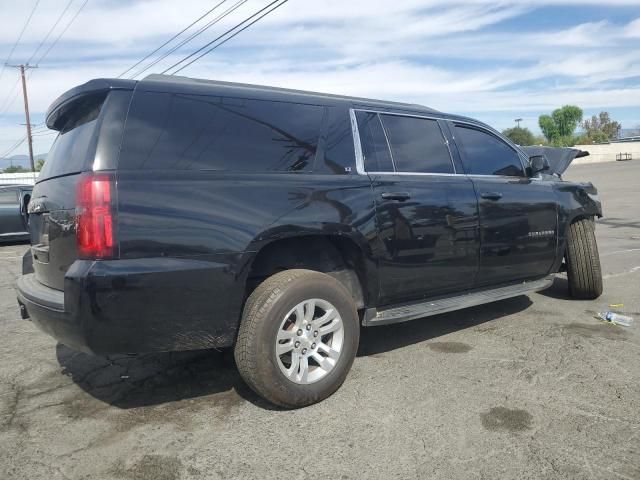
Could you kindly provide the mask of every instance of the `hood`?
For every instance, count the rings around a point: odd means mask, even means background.
[[[549,163],[550,167],[549,173],[560,175],[565,172],[574,159],[590,155],[588,151],[583,151],[578,149],[562,147],[530,146],[520,147],[527,155],[531,156],[542,155],[546,157]]]

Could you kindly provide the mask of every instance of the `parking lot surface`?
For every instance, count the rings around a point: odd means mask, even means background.
[[[27,245],[0,246],[0,479],[139,479],[160,480],[218,478],[300,479],[313,478],[352,479],[379,478],[494,479],[499,478],[640,479],[640,188],[640,160],[570,167],[566,178],[593,181],[600,190],[605,217],[597,222],[597,234],[604,277],[605,293],[597,301],[578,301],[567,298],[566,278],[559,274],[553,287],[540,293],[393,326],[363,329],[359,354],[343,387],[325,402],[297,411],[277,410],[262,401],[243,384],[227,354],[211,351],[101,358],[71,351],[20,318],[13,289]],[[619,303],[637,322],[630,328],[608,325],[594,318],[596,312]]]

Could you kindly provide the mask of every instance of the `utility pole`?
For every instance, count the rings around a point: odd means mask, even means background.
[[[25,114],[26,119],[27,137],[31,170],[31,172],[35,172],[35,168],[33,154],[32,136],[31,129],[30,117],[28,99],[26,83],[25,73],[25,69],[38,68],[34,66],[21,64],[19,65],[5,65],[14,68],[19,68],[20,70],[22,84],[24,104]]]
[[[524,119],[520,118],[517,118],[513,120],[517,123],[517,128],[520,128],[520,122]]]

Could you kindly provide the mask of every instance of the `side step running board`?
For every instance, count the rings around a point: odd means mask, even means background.
[[[412,303],[386,309],[369,308],[365,312],[363,322],[364,326],[382,325],[406,321],[489,303],[510,298],[545,289],[553,284],[554,275],[549,275],[541,279],[523,282],[517,284],[486,290],[433,300]]]

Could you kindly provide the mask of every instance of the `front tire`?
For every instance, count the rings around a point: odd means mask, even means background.
[[[288,408],[297,408],[307,406],[325,399],[336,391],[344,381],[354,360],[359,340],[359,328],[358,315],[351,295],[340,282],[325,274],[308,270],[295,269],[284,271],[271,276],[257,287],[249,297],[245,305],[234,353],[239,372],[247,384],[257,393],[274,404]]]
[[[603,285],[601,269],[593,222],[587,219],[579,219],[572,223],[569,228],[567,241],[566,258],[569,288],[569,292],[572,297],[580,299],[594,299],[599,297],[603,290]]]

